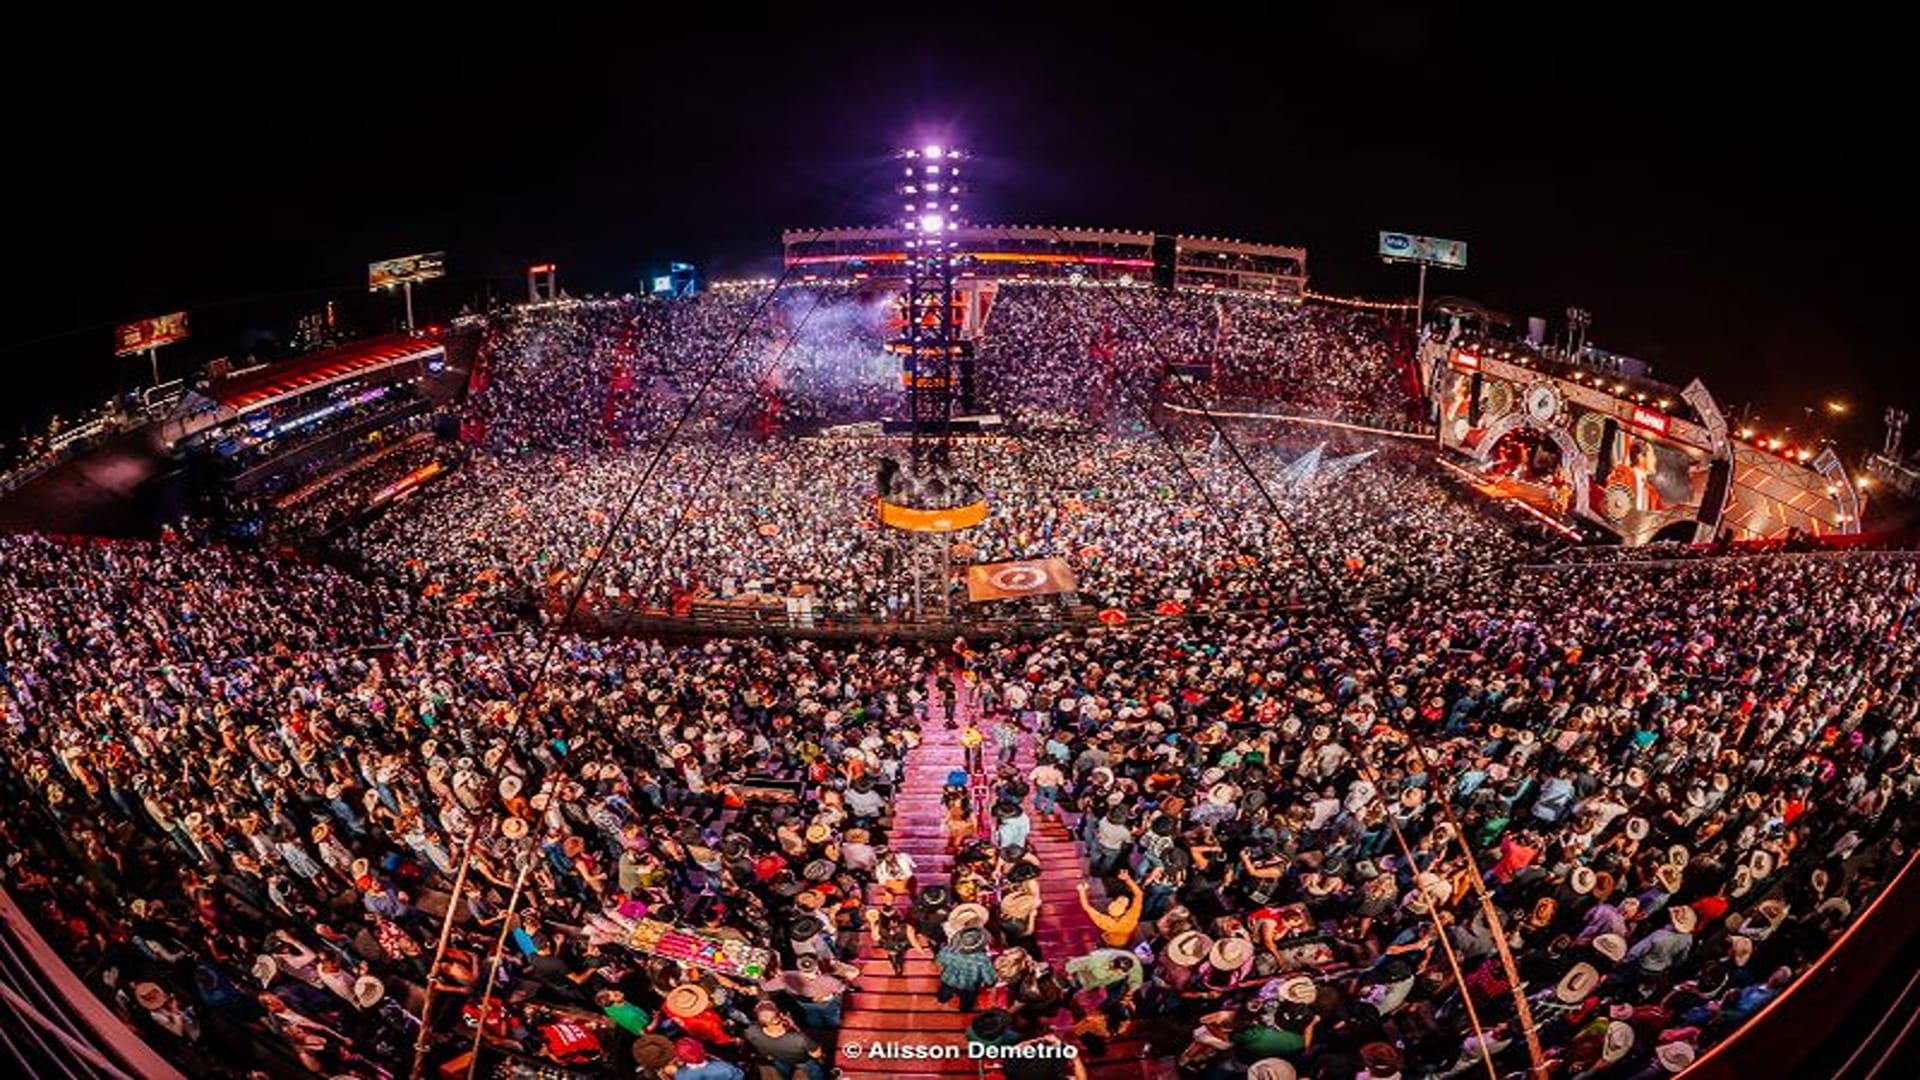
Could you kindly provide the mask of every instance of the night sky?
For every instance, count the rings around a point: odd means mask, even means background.
[[[1590,308],[1595,342],[1648,360],[1669,381],[1702,375],[1728,408],[1752,400],[1777,430],[1828,397],[1852,402],[1848,440],[1877,446],[1884,404],[1920,405],[1902,298],[1917,237],[1906,195],[1906,69],[1887,27],[1695,26],[1606,6],[1607,24],[1575,25],[1557,8],[1519,21],[1423,8],[1361,9],[1342,4],[1300,14],[1262,7],[1257,26],[1224,19],[1034,25],[1035,4],[1005,12],[959,6],[920,31],[895,8],[803,7],[774,22],[742,13],[695,33],[671,5],[629,6],[632,15],[498,20],[471,6],[456,21],[330,6],[259,22],[76,23],[15,44],[28,63],[8,66],[12,284],[0,323],[0,359],[28,389],[0,400],[0,433],[12,435],[26,407],[101,396],[127,373],[111,355],[111,323],[185,306],[200,332],[175,363],[268,347],[291,311],[337,296],[359,320],[394,317],[364,297],[364,263],[391,254],[446,248],[454,278],[423,293],[423,308],[445,315],[489,281],[509,290],[529,261],[556,260],[570,292],[623,290],[665,258],[689,259],[718,274],[774,270],[779,228],[873,221],[889,207],[886,149],[934,131],[976,152],[972,220],[1180,231],[1305,244],[1316,289],[1381,296],[1411,293],[1411,271],[1377,264],[1374,234],[1383,227],[1468,240],[1474,267],[1433,284],[1521,316]]]

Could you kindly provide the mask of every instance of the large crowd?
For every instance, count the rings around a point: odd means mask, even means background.
[[[683,432],[608,551],[606,533],[692,383],[674,356],[727,356],[723,315],[627,300],[504,321],[489,331],[483,460],[341,542],[360,572],[183,537],[145,544],[0,537],[0,879],[59,951],[143,1034],[197,1075],[393,1075],[410,1065],[432,976],[426,1050],[439,1063],[469,1047],[610,1075],[735,1080],[758,1068],[820,1080],[873,959],[928,959],[979,1041],[1073,1040],[1091,1060],[1133,1043],[1205,1080],[1514,1074],[1529,1065],[1519,995],[1557,1076],[1654,1077],[1678,1071],[1781,995],[1900,867],[1920,789],[1919,558],[1897,554],[1703,558],[1653,574],[1632,563],[1552,564],[1553,551],[1477,512],[1412,457],[1385,448],[1321,483],[1290,469],[1312,444],[1234,432],[1265,493],[1208,432],[1015,431],[959,452],[993,507],[989,523],[964,535],[969,561],[1053,555],[1071,559],[1086,597],[1125,619],[1038,639],[911,645],[583,636],[499,602],[570,580],[599,555],[601,595],[654,606],[684,594],[815,584],[852,614],[897,615],[903,574],[870,518],[873,440],[737,437],[717,409]],[[951,872],[914,866],[891,800],[925,731],[951,722],[969,751],[946,793]],[[1101,946],[1061,955],[1036,932],[1047,906],[1032,838],[1056,821],[1080,841],[1081,910]],[[884,394],[791,378],[782,423],[884,409]],[[994,382],[1015,366],[984,351],[987,392],[1031,401],[1033,417],[1072,416],[1092,399],[1080,383]],[[766,964],[660,956],[647,929],[664,920]],[[710,319],[656,335],[635,353],[595,335]],[[457,880],[465,879],[444,963],[429,971]],[[1065,294],[1033,288],[995,333]],[[1185,312],[1202,336],[1214,303],[1197,297]],[[1034,339],[1047,356],[1078,339]],[[608,398],[617,365],[635,382]],[[864,315],[832,331],[860,340]]]

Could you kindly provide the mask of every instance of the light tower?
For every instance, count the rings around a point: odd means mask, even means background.
[[[967,345],[954,318],[954,264],[958,254],[956,238],[960,208],[960,152],[934,143],[920,148],[901,151],[905,175],[898,189],[903,198],[907,282],[903,302],[904,328],[895,350],[901,355],[912,424],[912,457],[917,472],[947,466],[951,455],[953,407],[958,388],[956,362]]]
[[[912,581],[913,613],[916,620],[945,621],[952,584],[951,533],[979,525],[988,510],[979,487],[954,467],[952,460],[954,403],[959,394],[958,365],[970,354],[954,312],[955,262],[960,257],[956,230],[960,207],[959,152],[936,143],[899,152],[904,174],[896,189],[904,201],[900,222],[906,280],[901,299],[902,332],[887,348],[901,359],[908,404],[910,451],[908,462],[883,457],[878,466],[878,510],[881,523],[897,532]]]

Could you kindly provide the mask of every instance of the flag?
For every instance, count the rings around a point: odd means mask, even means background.
[[[1077,588],[1076,576],[1066,561],[1060,557],[974,565],[967,568],[967,581],[969,600],[976,602],[1071,592]]]

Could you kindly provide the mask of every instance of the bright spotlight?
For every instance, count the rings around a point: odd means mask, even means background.
[[[919,226],[923,231],[932,232],[939,232],[944,228],[945,222],[944,218],[938,214],[927,214],[920,217]]]
[[[937,145],[929,145],[923,149],[923,154],[926,158],[936,160],[940,159],[944,153],[943,148]]]

